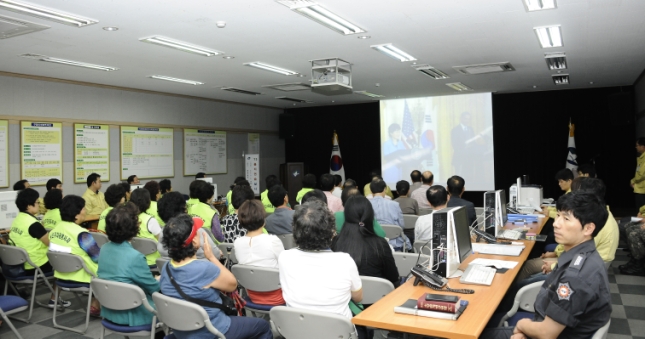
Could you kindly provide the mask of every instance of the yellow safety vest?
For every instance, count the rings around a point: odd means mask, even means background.
[[[108,214],[113,208],[114,207],[109,207],[106,209],[100,214],[97,229],[100,231],[104,233],[106,232],[106,220],[105,220]]]
[[[60,216],[60,211],[57,207],[56,209],[52,209],[47,211],[43,217],[41,223],[48,231],[54,229],[57,225],[58,223],[62,222],[62,220]]]
[[[90,256],[80,246],[78,242],[78,236],[87,230],[74,223],[63,221],[56,226],[56,228],[49,233],[50,243],[63,247],[67,247],[71,250],[71,254],[81,257],[87,268],[96,275],[98,268],[98,263],[93,262]],[[54,272],[54,276],[59,279],[87,283],[91,281],[91,275],[82,269],[75,272],[68,273]]]
[[[161,218],[159,216],[157,204],[157,201],[152,201],[151,200],[149,209],[145,212],[148,214],[152,216],[157,220],[161,227],[165,226],[165,224]]]
[[[39,267],[48,262],[47,254],[48,247],[41,241],[32,237],[29,233],[29,227],[33,224],[38,221],[33,215],[24,212],[20,212],[11,225],[11,231],[9,235],[10,240],[18,247],[24,249],[33,263]],[[34,269],[35,267],[27,263],[24,263],[24,270]]]
[[[144,213],[140,213],[138,217],[140,224],[139,235],[138,233],[137,237],[154,240],[156,242],[158,242],[157,238],[148,230],[148,222],[153,218],[151,215]],[[146,255],[146,261],[149,266],[156,265],[156,259],[162,257],[158,251],[153,253]]]

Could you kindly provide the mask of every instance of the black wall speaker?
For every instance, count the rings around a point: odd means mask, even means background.
[[[279,138],[288,140],[295,138],[295,132],[296,126],[295,119],[294,115],[284,113],[279,115]]]

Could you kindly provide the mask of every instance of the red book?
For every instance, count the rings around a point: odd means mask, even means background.
[[[421,310],[425,310],[438,312],[451,313],[456,313],[458,309],[458,302],[436,301],[429,301],[425,299],[427,295],[423,294],[417,301],[417,309]]]

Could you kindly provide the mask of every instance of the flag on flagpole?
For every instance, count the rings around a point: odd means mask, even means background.
[[[404,112],[402,124],[402,136],[401,140],[403,143],[406,149],[411,149],[418,144],[417,136],[415,132],[415,128],[411,113],[408,107],[407,101],[405,101],[404,108]]]
[[[330,161],[330,174],[334,175],[337,174],[341,176],[344,183],[345,179],[345,172],[339,146],[337,133],[334,131],[332,143],[332,151]]]
[[[575,125],[571,123],[570,119],[569,126],[568,151],[568,154],[566,164],[566,168],[570,169],[573,173],[575,178],[577,176],[577,169],[578,167],[576,149],[574,135]]]

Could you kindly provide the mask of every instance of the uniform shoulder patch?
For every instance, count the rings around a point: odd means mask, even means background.
[[[570,300],[571,295],[576,292],[570,287],[570,286],[568,282],[564,283],[560,283],[556,291],[558,296],[559,300]]]

